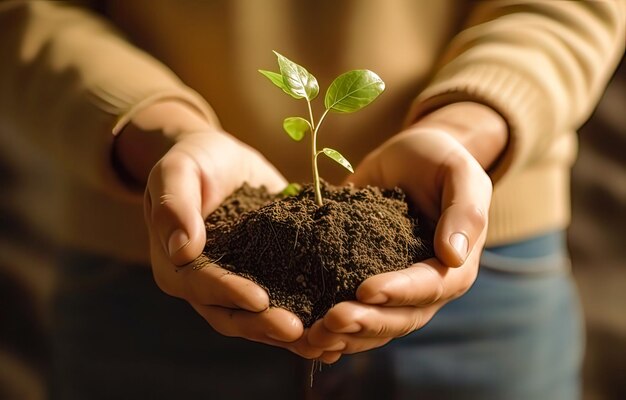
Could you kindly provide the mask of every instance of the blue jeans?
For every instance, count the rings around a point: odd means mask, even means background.
[[[164,295],[156,288],[149,270],[79,254],[69,254],[64,263],[59,294],[55,303],[55,326],[53,338],[55,369],[53,398],[64,399],[266,399],[495,399],[572,400],[580,397],[579,378],[583,344],[582,324],[578,298],[570,274],[562,233],[555,233],[514,245],[485,250],[478,279],[467,294],[444,307],[426,327],[377,350],[349,356],[315,374],[313,388],[309,388],[310,363],[283,350],[217,334],[184,302]]]

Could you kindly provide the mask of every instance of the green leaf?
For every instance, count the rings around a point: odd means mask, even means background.
[[[291,95],[296,98],[304,98],[311,102],[319,93],[319,86],[316,78],[303,67],[297,64],[275,51],[274,52],[277,57],[280,70],[285,85],[288,89]]]
[[[290,183],[282,190],[281,195],[288,197],[293,196],[295,196],[299,194],[302,188],[298,183]]]
[[[333,149],[327,148],[323,148],[322,151],[327,156],[343,166],[345,168],[351,172],[354,173],[353,167],[351,166],[350,162],[337,151]]]
[[[307,131],[312,131],[311,125],[306,119],[299,117],[289,117],[284,120],[283,125],[284,130],[288,133],[291,138],[297,141],[299,141],[303,138]]]
[[[325,108],[340,113],[349,113],[354,112],[368,105],[380,95],[385,90],[385,85],[381,78],[373,72],[368,70],[352,70],[341,75],[334,80],[329,87],[326,93],[325,100]]]
[[[297,98],[301,98],[302,97],[297,97],[292,94],[290,90],[285,84],[283,80],[283,76],[281,74],[270,71],[264,70],[258,70],[261,74],[268,78],[273,84],[281,89],[286,93],[292,96]]]

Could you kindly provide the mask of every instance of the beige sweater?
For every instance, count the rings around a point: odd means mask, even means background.
[[[267,0],[262,1],[132,0],[97,3],[100,16],[79,7],[44,1],[0,1],[0,165],[15,178],[8,182],[0,206],[33,233],[56,244],[130,261],[147,262],[148,252],[140,196],[125,189],[109,161],[114,134],[138,110],[155,101],[168,98],[184,100],[231,133],[260,150],[290,181],[310,181],[305,144],[292,142],[280,129],[283,117],[306,114],[306,106],[282,94],[257,73],[257,68],[276,70],[273,49],[308,67],[324,88],[337,75],[349,69],[366,68],[376,71],[386,82],[387,90],[381,98],[359,114],[331,116],[320,137],[320,145],[336,148],[356,163],[369,151],[402,128],[402,123],[450,102],[470,100],[488,104],[504,116],[511,130],[506,152],[491,174],[496,183],[487,244],[508,243],[567,226],[569,219],[569,172],[576,153],[576,130],[588,119],[625,47],[626,1],[490,1],[466,3],[458,0],[420,1],[413,0],[313,1]],[[321,165],[322,177],[339,183],[345,172],[333,165]]]

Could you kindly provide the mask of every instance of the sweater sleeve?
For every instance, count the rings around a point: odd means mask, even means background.
[[[113,194],[126,195],[132,193],[126,189],[112,166],[111,155],[114,135],[132,115],[150,103],[166,99],[177,99],[193,107],[210,122],[219,124],[213,112],[201,96],[183,84],[170,70],[147,54],[130,45],[107,23],[84,9],[59,2],[37,1],[0,2],[0,61],[0,118],[4,128],[27,146],[35,146],[47,156],[51,157],[88,184]]]
[[[416,100],[409,115],[410,121],[447,104],[462,101],[475,101],[488,105],[501,114],[509,124],[509,141],[506,150],[490,174],[496,180],[506,173],[512,173],[548,149],[558,135],[577,130],[589,117],[624,51],[626,16],[626,2],[622,0],[614,1],[498,1],[478,1],[468,21],[468,26],[455,37],[449,46],[433,79]]]

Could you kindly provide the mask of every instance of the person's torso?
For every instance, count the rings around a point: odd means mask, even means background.
[[[205,97],[215,110],[225,130],[259,150],[291,180],[306,181],[311,179],[307,157],[310,142],[294,143],[282,130],[282,120],[289,116],[308,116],[306,102],[288,97],[258,73],[257,69],[278,70],[273,49],[308,69],[318,79],[321,88],[319,97],[312,103],[318,119],[322,111],[324,91],[336,76],[351,69],[369,69],[377,73],[386,83],[386,91],[371,105],[356,113],[348,115],[330,114],[320,129],[319,146],[336,148],[354,164],[386,138],[400,130],[411,101],[425,84],[441,52],[462,23],[462,2],[439,1],[431,2],[408,0],[378,1],[302,1],[274,0],[256,1],[137,0],[130,2],[109,2],[105,12],[134,42],[171,68],[188,85]],[[336,183],[345,174],[344,170],[330,163],[321,162],[321,176]]]

